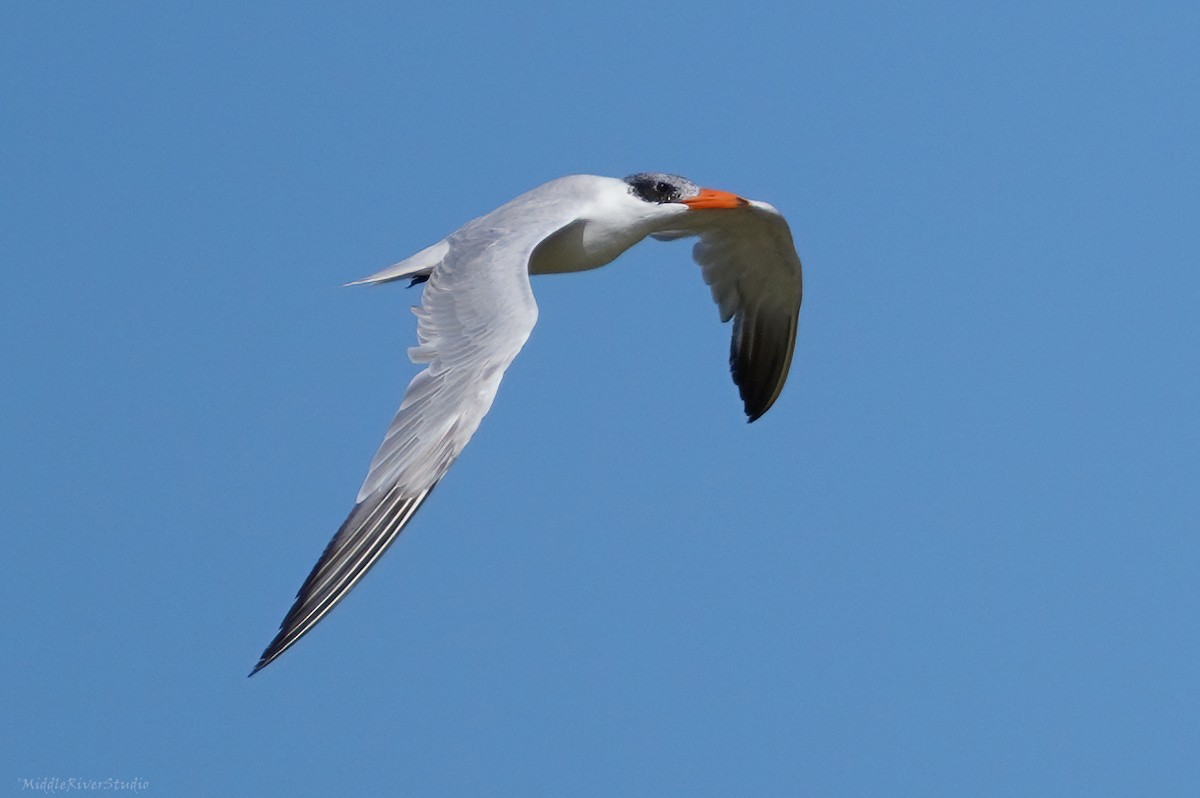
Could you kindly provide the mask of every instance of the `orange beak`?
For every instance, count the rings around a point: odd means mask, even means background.
[[[694,210],[709,209],[731,209],[747,205],[748,201],[732,193],[713,189],[702,188],[697,196],[681,200],[679,201]]]

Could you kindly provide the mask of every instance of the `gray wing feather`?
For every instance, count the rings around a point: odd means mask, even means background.
[[[416,312],[418,345],[408,351],[412,360],[427,366],[413,378],[374,458],[355,505],[299,591],[278,632],[252,673],[262,669],[310,631],[354,586],[389,547],[462,450],[491,406],[504,372],[532,332],[538,314],[526,271],[529,255],[543,235],[517,235],[470,224],[426,252],[438,254]]]

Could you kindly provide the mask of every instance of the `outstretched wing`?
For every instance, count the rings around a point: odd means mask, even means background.
[[[419,255],[435,252],[443,257],[435,264],[417,264],[429,274],[421,306],[413,309],[418,318],[418,345],[408,351],[413,362],[428,364],[410,383],[399,408],[371,464],[354,507],[300,589],[274,640],[268,645],[252,674],[265,667],[309,631],[346,595],[391,544],[468,442],[492,403],[504,373],[529,336],[538,314],[529,283],[527,263],[540,236],[514,236],[503,231],[469,226]]]
[[[752,201],[742,208],[695,212],[700,219],[692,230],[659,234],[665,239],[683,234],[698,234],[700,238],[692,253],[713,293],[722,321],[734,320],[729,363],[733,379],[738,387],[749,422],[761,417],[776,401],[786,380],[793,354],[802,295],[801,264],[786,220],[768,203]]]

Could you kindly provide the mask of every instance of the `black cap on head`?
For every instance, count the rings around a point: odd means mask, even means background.
[[[673,202],[698,195],[701,190],[695,183],[681,176],[654,172],[642,172],[627,177],[623,180],[629,184],[631,193],[647,202],[659,204]]]

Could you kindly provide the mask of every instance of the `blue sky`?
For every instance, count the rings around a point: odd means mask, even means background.
[[[27,778],[145,779],[145,795],[1196,795],[1200,788],[1199,614],[1200,290],[1200,74],[1193,3],[730,5],[699,2],[480,7],[475,4],[6,4],[0,15],[3,300],[2,494],[7,516],[1,774],[15,793]],[[684,243],[646,243],[600,272],[538,279],[540,322],[474,441],[386,558],[317,630],[255,679],[244,678],[346,511],[407,380],[418,289],[339,287],[411,253],[539,182],[573,172],[616,175],[662,169],[776,204],[791,221],[805,267],[805,302],[792,377],[777,405],[748,427],[726,372],[727,337]]]

